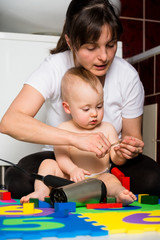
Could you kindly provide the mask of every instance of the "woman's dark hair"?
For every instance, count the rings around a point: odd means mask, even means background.
[[[101,29],[104,24],[108,24],[110,26],[112,34],[112,38],[118,41],[122,32],[122,26],[120,22],[119,17],[116,15],[112,5],[110,4],[108,0],[72,0],[69,6],[66,14],[66,18],[62,33],[60,38],[57,44],[56,48],[50,51],[51,54],[62,52],[68,50],[68,46],[65,39],[65,33],[69,37],[71,45],[73,49],[78,50],[83,44],[88,43],[95,41],[99,39],[101,33]]]

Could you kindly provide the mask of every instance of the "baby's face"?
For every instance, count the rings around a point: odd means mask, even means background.
[[[103,89],[101,83],[97,84],[97,91],[90,86],[90,85],[83,82],[79,84],[77,89],[72,88],[71,99],[69,106],[70,104],[70,109],[72,117],[74,123],[82,128],[87,129],[92,129],[96,127],[96,126],[100,124],[103,118],[104,111],[103,104]]]

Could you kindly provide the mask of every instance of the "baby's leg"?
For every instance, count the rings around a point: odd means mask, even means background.
[[[60,169],[57,163],[57,162],[52,159],[45,159],[41,164],[39,168],[38,173],[39,174],[43,176],[50,175],[58,176],[64,178],[65,178],[64,174],[63,173]],[[30,198],[37,198],[42,201],[44,201],[44,198],[50,194],[50,188],[43,183],[43,182],[39,180],[35,180],[35,184],[34,187],[35,191],[31,193],[26,196],[22,197],[20,201],[21,203],[28,202]]]
[[[99,179],[100,179],[105,183],[107,190],[107,196],[111,196],[116,198],[117,202],[121,202],[123,205],[124,206],[129,204],[136,200],[136,196],[131,192],[124,187],[122,185],[120,181],[113,175],[109,173],[105,173],[101,175],[100,174]]]

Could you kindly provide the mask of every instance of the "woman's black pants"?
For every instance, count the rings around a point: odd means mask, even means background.
[[[127,163],[122,166],[117,166],[111,163],[111,168],[116,167],[125,174],[125,176],[130,177],[130,187],[131,191],[135,194],[142,194],[142,193],[160,196],[160,165],[150,158],[141,154],[137,157],[127,161]],[[26,195],[34,191],[34,179],[28,175],[18,169],[14,167],[9,167],[6,172],[5,177],[5,184],[7,189],[11,192],[12,198],[20,199],[21,197]],[[44,152],[40,152],[29,155],[21,159],[17,165],[19,167],[25,170],[30,173],[37,173],[39,167],[41,163],[44,159],[55,159],[54,152],[50,151],[46,151]]]

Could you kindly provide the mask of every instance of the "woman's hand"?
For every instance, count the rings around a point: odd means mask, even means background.
[[[141,140],[137,138],[130,136],[125,136],[121,143],[120,142],[119,146],[115,147],[115,151],[116,150],[120,151],[123,157],[127,159],[129,159],[133,158],[137,156],[141,153],[142,153],[144,145],[144,142]]]
[[[76,135],[76,139],[74,139],[74,146],[81,150],[90,152],[94,152],[98,158],[102,158],[107,154],[109,149],[110,149],[111,144],[110,143],[104,135],[104,134],[100,132],[98,133],[93,133],[87,134],[89,133],[78,134]]]
[[[76,182],[77,182],[81,181],[85,179],[85,175],[89,175],[91,174],[87,171],[83,169],[76,166],[77,167],[75,167],[71,170],[69,174],[70,176],[70,180]]]

